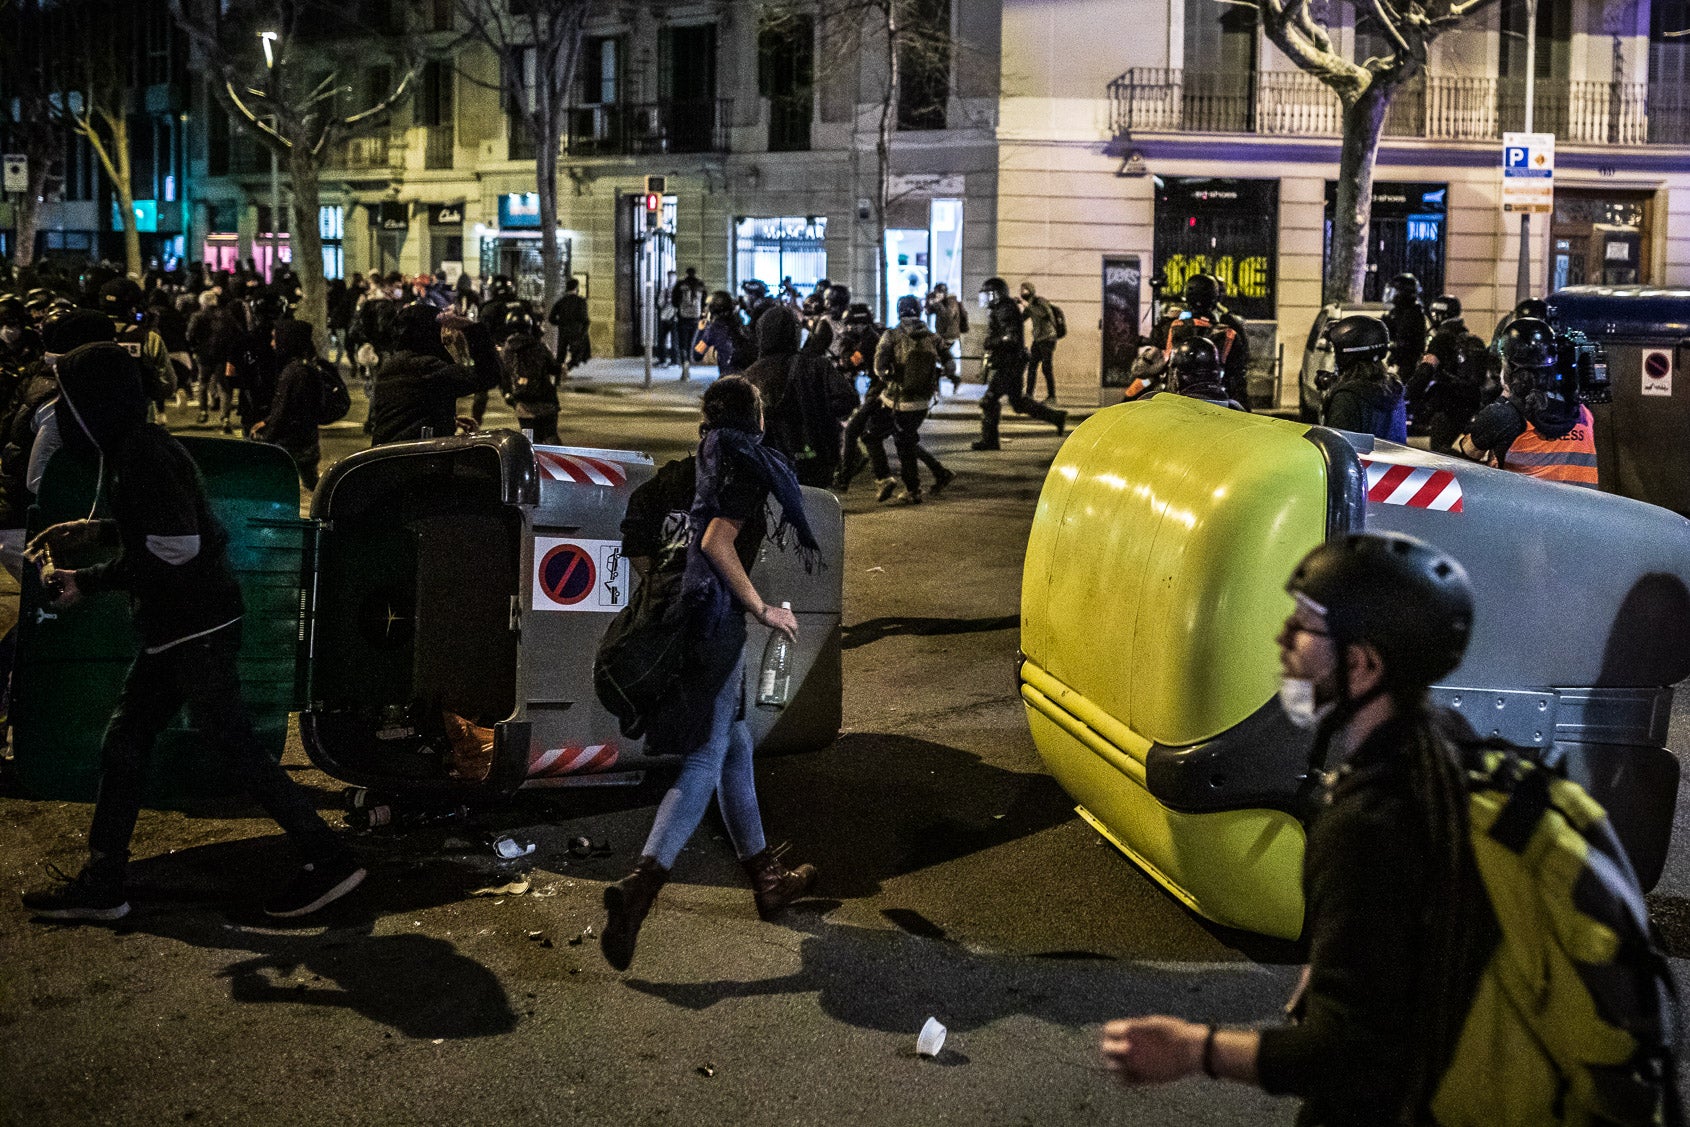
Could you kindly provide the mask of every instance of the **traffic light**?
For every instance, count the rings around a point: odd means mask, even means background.
[[[643,203],[645,218],[645,227],[647,231],[657,231],[661,226],[661,216],[666,185],[666,177],[649,175],[644,178],[645,188]]]

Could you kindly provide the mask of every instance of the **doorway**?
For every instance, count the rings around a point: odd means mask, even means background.
[[[1556,193],[1551,229],[1552,244],[1550,291],[1581,284],[1623,285],[1652,283],[1649,249],[1652,232],[1653,192],[1643,190],[1562,189]]]

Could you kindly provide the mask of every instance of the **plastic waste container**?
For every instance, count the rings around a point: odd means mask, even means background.
[[[1565,288],[1549,296],[1550,317],[1560,331],[1577,330],[1605,347],[1613,402],[1591,407],[1596,425],[1599,481],[1605,490],[1663,506],[1690,516],[1690,356],[1690,288],[1677,287],[1585,285]]]
[[[1477,617],[1468,655],[1433,696],[1466,717],[1474,730],[1558,758],[1609,810],[1646,887],[1659,877],[1669,837],[1680,768],[1664,744],[1673,686],[1690,672],[1690,522],[1668,510],[1318,427],[1238,413],[1169,394],[1099,412],[1074,432],[1053,463],[1038,504],[1023,576],[1021,691],[1040,756],[1092,824],[1181,901],[1217,923],[1288,938],[1301,933],[1302,824],[1311,736],[1286,721],[1276,699],[1279,674],[1275,637],[1292,604],[1283,587],[1296,561],[1325,538],[1361,528],[1407,532],[1442,546],[1470,569],[1478,595]]]
[[[268,742],[280,754],[290,705],[300,712],[300,735],[313,762],[336,778],[391,794],[490,802],[524,787],[558,786],[596,775],[603,781],[649,764],[598,704],[591,682],[598,639],[629,596],[630,566],[620,558],[620,525],[630,493],[655,472],[649,456],[623,451],[534,446],[514,431],[376,447],[347,457],[326,472],[314,496],[310,520],[299,520],[295,479],[287,477],[285,515],[279,498],[262,511],[236,508],[214,466],[251,457],[292,471],[291,463],[270,446],[206,440],[190,444],[226,523],[259,546],[233,552],[249,602],[243,674]],[[23,611],[37,633],[59,631],[54,649],[19,647],[44,722],[19,733],[19,767],[32,793],[91,799],[101,730],[134,645],[93,605],[35,625],[43,595],[34,585],[25,588]],[[766,751],[824,747],[836,737],[841,721],[841,613],[843,523],[838,501],[824,490],[805,490],[807,514],[822,546],[823,567],[806,574],[796,554],[765,542],[756,574],[761,589],[792,603],[803,629],[795,652],[793,701],[779,712],[746,705],[755,738]],[[492,761],[468,772],[451,747],[448,714],[493,730]],[[55,735],[53,694],[74,698],[85,724]],[[88,683],[81,673],[89,652],[112,665],[112,674]],[[769,632],[754,623],[747,645],[754,659]]]

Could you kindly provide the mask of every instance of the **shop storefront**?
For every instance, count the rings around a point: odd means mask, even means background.
[[[319,209],[319,234],[321,239],[324,274],[326,279],[344,278],[344,207],[333,205],[322,205]]]
[[[453,279],[462,272],[464,259],[464,203],[460,201],[454,203],[433,205],[428,208],[428,227],[430,254],[427,266],[430,271],[444,269]]]
[[[1443,292],[1445,283],[1445,245],[1448,184],[1442,183],[1374,181],[1367,253],[1367,269],[1361,298],[1366,301],[1383,301],[1384,286],[1396,275],[1406,272],[1417,276],[1427,300]],[[1326,181],[1323,263],[1329,255],[1337,186],[1335,181]]]
[[[1550,291],[1577,284],[1623,285],[1652,283],[1650,253],[1655,194],[1645,191],[1560,188],[1556,191],[1551,231]]]
[[[1227,308],[1250,321],[1271,322],[1277,318],[1276,269],[1278,254],[1278,180],[1193,177],[1156,177],[1155,182],[1154,274],[1161,279],[1155,294],[1159,302],[1179,301],[1185,281],[1193,274],[1208,273],[1221,279]]]
[[[513,279],[520,297],[537,303],[542,300],[544,292],[541,258],[539,203],[536,193],[509,193],[498,196],[498,227],[491,231],[477,224],[476,233],[480,240],[478,257],[479,271],[483,277],[503,275]],[[570,277],[572,262],[572,241],[559,232],[559,244],[563,277]]]
[[[896,321],[896,303],[901,296],[912,295],[924,300],[935,284],[944,283],[952,294],[960,294],[962,286],[962,228],[963,200],[958,197],[910,201],[925,210],[925,227],[889,227],[886,233],[886,307],[883,315],[889,325]],[[955,177],[947,186],[959,193],[962,189],[961,177]]]
[[[785,217],[742,217],[735,220],[735,287],[752,279],[763,281],[772,292],[777,292],[784,278],[789,278],[801,293],[808,294],[820,279],[828,276],[826,241],[827,220],[826,216],[789,216]]]
[[[369,206],[371,229],[371,269],[383,275],[401,271],[401,257],[410,226],[409,205],[396,201],[385,201]]]

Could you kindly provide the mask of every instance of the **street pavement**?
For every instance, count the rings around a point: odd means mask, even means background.
[[[1219,929],[1193,916],[1096,835],[1038,763],[1014,683],[1022,554],[1040,486],[1059,442],[1048,426],[1010,420],[1001,454],[970,453],[978,413],[964,388],[930,423],[931,447],[960,474],[952,491],[919,507],[877,506],[865,481],[845,497],[845,720],[834,747],[759,762],[759,787],[769,836],[822,870],[813,898],[776,925],[760,922],[719,822],[707,818],[646,925],[632,971],[617,975],[597,953],[601,888],[633,865],[666,778],[633,790],[571,791],[524,799],[475,825],[352,839],[372,868],[365,888],[303,927],[276,927],[256,907],[294,863],[276,828],[239,805],[144,813],[135,843],[133,914],[114,928],[31,924],[11,896],[41,880],[43,860],[74,872],[83,852],[89,807],[0,793],[0,1124],[205,1123],[932,1124],[1291,1123],[1295,1106],[1241,1087],[1193,1080],[1157,1090],[1122,1090],[1100,1070],[1094,1044],[1103,1020],[1161,1010],[1218,1022],[1273,1022],[1297,974],[1292,947]],[[699,379],[641,387],[637,364],[595,360],[564,394],[563,441],[678,455],[695,441]],[[1653,903],[1676,953],[1690,951],[1686,860],[1677,849]],[[293,739],[286,762],[329,812],[343,785],[311,768]],[[537,844],[532,857],[501,863],[482,839],[503,832]],[[936,1060],[915,1055],[916,1033],[931,1015],[951,1031]],[[324,438],[332,458],[365,445],[356,417]],[[609,844],[610,856],[571,856],[575,837]],[[1673,746],[1684,754],[1684,717],[1675,709]]]

